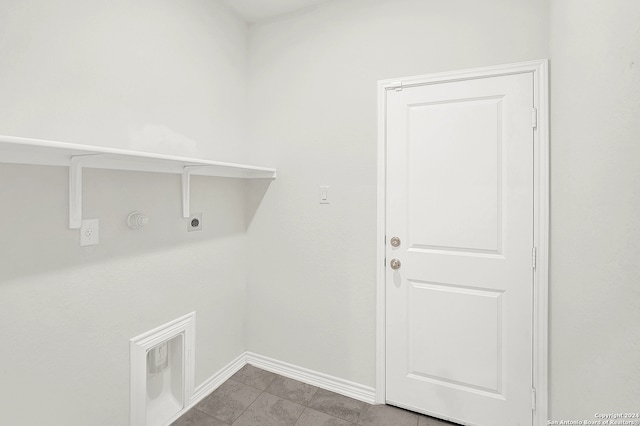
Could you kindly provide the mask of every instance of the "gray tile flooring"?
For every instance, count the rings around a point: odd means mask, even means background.
[[[269,372],[260,369],[250,365],[246,365],[217,389],[174,423],[173,426],[343,426],[363,425],[378,426],[450,426],[454,424],[386,405],[372,405]]]

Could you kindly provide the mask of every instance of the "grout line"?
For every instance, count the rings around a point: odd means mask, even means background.
[[[294,401],[283,396],[277,395],[273,393],[268,391],[268,389],[263,392],[265,392],[269,393],[269,394],[287,401],[306,407],[313,408],[309,406],[309,405],[311,401],[317,392],[319,388],[313,385],[293,379],[288,378],[284,376],[278,375],[277,376],[279,377],[305,384],[306,385],[314,387],[315,389],[308,402],[307,401],[301,402]]]
[[[305,406],[309,407],[309,405],[317,393],[320,388],[317,387],[317,386],[313,386],[315,387],[315,390],[309,399]],[[314,385],[309,385],[312,386]]]
[[[286,377],[276,373],[273,373],[274,377],[265,390],[261,390],[262,393],[256,399],[256,400],[264,393],[289,402],[299,405],[303,407],[303,409],[300,414],[295,421],[294,426],[297,424],[300,418],[306,409],[313,409],[307,404],[309,404],[319,389],[318,387],[298,380],[293,379],[289,379],[315,388],[311,397],[307,403],[306,400],[303,404],[289,399],[285,397],[271,393],[268,390],[278,377],[286,378]],[[242,412],[238,418],[255,402],[255,399],[253,403]],[[245,383],[244,384],[259,390],[259,389]],[[267,371],[256,367],[254,367],[262,371]],[[353,423],[354,426],[357,426],[357,424]],[[227,380],[232,380],[231,378]],[[333,416],[331,417],[338,418]]]
[[[231,380],[236,382],[253,388],[262,391],[260,392],[265,392],[268,388],[279,375],[275,373],[270,374],[274,374],[274,378],[269,383],[265,389],[261,389],[257,387],[250,384],[245,383],[233,378],[235,374],[230,377],[226,381]],[[263,370],[257,367],[253,367],[259,370],[267,372],[266,370]],[[251,364],[246,364],[249,365]]]
[[[231,381],[247,386],[260,391],[261,392],[265,392],[265,390],[261,389],[249,384],[239,381],[235,379],[230,378],[226,380],[229,381]],[[226,382],[227,381],[223,382],[226,383]]]
[[[298,402],[293,401],[289,399],[273,393],[269,392],[265,390],[264,393],[266,393],[270,395],[288,402],[290,402],[294,404],[302,406],[306,408],[307,406]]]
[[[276,373],[271,373],[275,375],[274,379],[271,381],[265,390],[262,390],[253,386],[240,382],[241,383],[266,393],[273,396],[302,406],[312,408],[307,404],[309,404],[319,389],[318,387],[295,379],[288,378]],[[293,401],[287,398],[273,393],[268,390],[273,383],[279,377],[286,379],[295,381],[315,388],[311,397],[308,402],[301,403],[299,402]],[[234,380],[230,378],[229,380]],[[258,367],[254,367],[258,369]],[[265,370],[259,369],[265,371]]]
[[[297,418],[294,424],[294,426],[297,425],[299,420],[302,415],[307,409],[309,407],[303,406],[303,409],[300,414]]]
[[[230,424],[221,420],[216,417],[209,414],[199,409],[194,406],[184,414],[182,415],[184,416],[191,411],[194,410],[206,416],[216,420],[225,424],[231,426]]]
[[[261,391],[261,392],[245,409],[235,418],[231,424],[231,426],[255,403],[260,397],[264,392],[265,391]],[[253,388],[256,389],[258,388]]]

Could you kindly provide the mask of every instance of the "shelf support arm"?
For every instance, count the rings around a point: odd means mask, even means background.
[[[69,229],[78,229],[81,227],[82,217],[82,162],[84,156],[72,156],[70,160],[69,173]]]
[[[184,166],[182,174],[182,200],[183,214],[183,218],[190,218],[190,185],[191,175],[194,170],[206,166]]]
[[[189,167],[184,167],[182,174],[182,200],[183,214],[183,218],[188,218],[190,215],[190,186],[191,170],[189,170]]]
[[[100,156],[100,154],[96,154],[92,155],[85,155],[71,156],[69,167],[69,229],[80,229],[82,222],[82,205],[83,207],[82,198],[83,166],[88,159]]]

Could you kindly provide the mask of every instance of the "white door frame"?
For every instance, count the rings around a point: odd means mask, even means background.
[[[534,104],[537,109],[537,126],[534,133],[534,243],[537,250],[536,266],[534,270],[533,325],[533,369],[532,376],[535,393],[535,409],[533,413],[533,426],[546,426],[548,418],[548,263],[549,241],[549,136],[548,59],[535,61],[464,70],[378,81],[378,145],[377,218],[377,278],[376,343],[376,403],[385,403],[386,387],[385,373],[386,357],[385,341],[386,289],[385,279],[386,275],[385,256],[386,220],[386,95],[388,90],[401,90],[406,87],[471,79],[523,73],[532,73],[534,78]]]

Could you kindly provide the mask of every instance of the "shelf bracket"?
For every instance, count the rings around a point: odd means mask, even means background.
[[[201,168],[207,166],[184,166],[182,174],[182,198],[183,214],[183,218],[190,218],[190,187],[191,173],[196,169]]]
[[[82,179],[83,166],[86,161],[100,156],[100,154],[96,154],[92,155],[87,155],[71,156],[69,167],[69,229],[80,229],[82,224],[82,187],[83,177]]]

